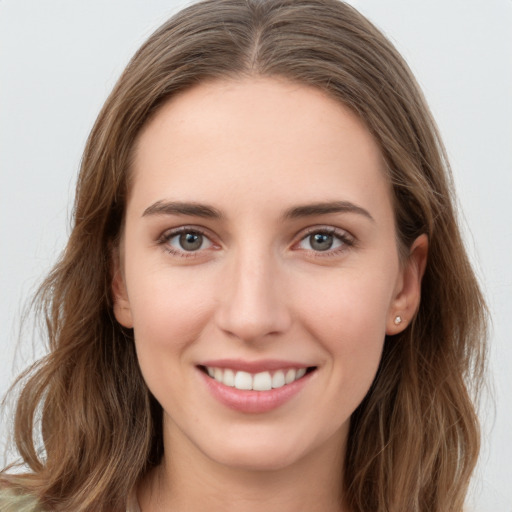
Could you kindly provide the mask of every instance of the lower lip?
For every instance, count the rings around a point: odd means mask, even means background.
[[[202,371],[199,370],[209,390],[216,399],[226,406],[234,410],[245,413],[263,413],[271,411],[280,407],[290,400],[300,392],[310,379],[314,372],[308,373],[303,377],[295,381],[280,388],[273,389],[266,391],[242,390],[227,386],[210,377]]]

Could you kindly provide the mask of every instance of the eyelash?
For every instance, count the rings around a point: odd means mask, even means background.
[[[356,240],[345,231],[332,227],[311,227],[303,234],[298,242],[294,243],[292,247],[296,247],[313,235],[318,234],[332,236],[340,242],[341,246],[334,249],[328,249],[324,251],[309,249],[296,249],[309,252],[315,257],[323,257],[338,256],[339,254],[356,245]],[[157,244],[163,246],[166,252],[175,256],[183,258],[196,257],[206,249],[193,251],[179,250],[170,245],[170,241],[177,236],[184,234],[193,234],[200,235],[206,239],[212,246],[215,245],[210,236],[203,230],[197,227],[187,226],[183,226],[178,228],[164,232],[157,241]]]
[[[332,236],[340,242],[341,242],[341,246],[333,249],[328,249],[324,251],[305,249],[297,249],[310,252],[315,258],[321,258],[337,256],[344,252],[348,249],[355,246],[356,242],[355,238],[346,231],[333,227],[314,226],[307,229],[305,233],[294,246],[296,246],[306,240],[313,235],[318,234]]]
[[[193,234],[200,235],[210,242],[211,245],[214,245],[209,235],[204,231],[197,227],[183,226],[178,228],[164,232],[157,241],[157,244],[163,246],[166,252],[178,257],[186,258],[197,257],[201,250],[195,251],[178,250],[170,245],[170,241],[177,236],[184,234]]]

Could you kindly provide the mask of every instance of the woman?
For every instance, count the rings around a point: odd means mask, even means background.
[[[484,364],[485,305],[464,250],[454,213],[449,169],[435,126],[410,71],[390,43],[355,10],[336,0],[302,2],[211,0],[187,8],[160,28],[135,55],[102,110],[86,146],[77,190],[73,230],[63,257],[41,288],[39,300],[47,315],[51,352],[24,380],[15,420],[15,440],[30,473],[19,477],[3,472],[5,509],[49,510],[98,511],[218,510],[427,511],[461,510],[478,451],[478,424],[469,393],[478,389]],[[34,422],[40,409],[43,446],[33,445]]]

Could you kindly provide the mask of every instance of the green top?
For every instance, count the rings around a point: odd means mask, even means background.
[[[38,500],[32,496],[26,495],[19,495],[8,489],[0,489],[0,512],[43,512],[43,509],[38,504]]]
[[[23,495],[17,494],[11,490],[7,489],[0,489],[0,512],[44,512],[44,510],[38,502],[38,501],[35,497],[28,495]],[[134,492],[132,492],[129,498],[127,512],[141,512]]]

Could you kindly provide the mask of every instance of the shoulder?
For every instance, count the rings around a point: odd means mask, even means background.
[[[14,492],[13,490],[4,487],[0,489],[0,512],[43,512],[43,509],[38,504],[37,499],[29,495],[22,495]]]

